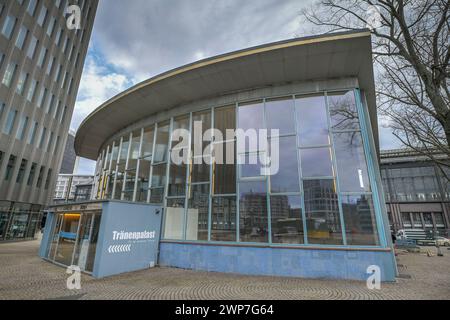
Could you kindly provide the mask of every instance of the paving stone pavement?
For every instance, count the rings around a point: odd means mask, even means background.
[[[186,300],[239,300],[244,299],[267,300],[289,299],[300,300],[335,299],[362,299],[367,300],[390,299],[423,299],[450,300],[450,251],[444,250],[445,257],[428,257],[424,254],[399,253],[398,259],[402,276],[396,283],[382,284],[381,290],[377,291],[368,290],[364,282],[328,280],[316,280],[293,278],[246,276],[230,274],[212,273],[166,268],[157,268],[96,280],[87,275],[82,275],[82,289],[71,291],[66,288],[67,275],[65,269],[41,260],[37,255],[39,241],[15,243],[0,244],[0,300],[33,300],[40,299],[83,300],[87,299],[116,300],[128,299],[161,300],[181,299]]]

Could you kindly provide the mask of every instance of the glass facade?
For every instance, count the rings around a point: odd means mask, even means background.
[[[448,211],[449,212],[450,207],[448,202],[450,198],[448,174],[450,170],[446,168],[440,168],[433,163],[422,157],[418,154],[407,150],[394,150],[381,153],[382,160],[381,171],[382,182],[388,210],[388,214],[391,230],[396,232],[401,229],[416,229],[433,230],[439,233],[443,236],[448,236],[450,228]]]
[[[25,204],[21,203],[14,203],[6,201],[0,201],[0,241],[15,240],[25,240],[34,239],[36,234],[41,229],[42,211],[43,207],[38,205]]]
[[[101,210],[95,210],[91,211],[63,213],[56,214],[54,223],[51,232],[50,244],[47,249],[45,256],[50,261],[66,266],[76,265],[80,267],[81,271],[89,272],[93,272],[94,262],[101,219]]]
[[[192,112],[130,132],[106,145],[99,156],[96,173],[96,198],[162,204],[165,208],[163,231],[163,239],[178,241],[202,241],[251,244],[298,245],[381,246],[377,220],[381,214],[377,196],[372,192],[373,179],[370,175],[366,158],[369,141],[363,130],[364,113],[362,103],[357,103],[358,95],[356,90],[339,92],[324,92],[320,94],[274,97],[232,105],[215,107],[199,112]],[[265,173],[266,160],[274,156],[275,142],[279,142],[279,170],[275,170],[272,175]],[[255,144],[248,129],[269,129],[269,135]],[[177,129],[182,129],[189,133],[189,142],[171,134]],[[235,133],[236,129],[246,133],[246,140],[238,143]],[[174,162],[174,156],[189,160],[180,165]],[[203,139],[193,133],[200,129]]]

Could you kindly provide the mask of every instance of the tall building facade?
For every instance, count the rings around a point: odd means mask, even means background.
[[[74,174],[77,172],[74,172],[76,168],[77,158],[74,147],[75,133],[71,132],[69,132],[66,145],[65,148],[61,166],[59,174]]]
[[[98,4],[98,0],[0,0],[0,241],[33,238],[44,207],[53,199],[55,183],[61,164],[88,45]],[[67,19],[73,15],[66,14],[66,7],[76,4],[81,11],[79,29],[68,28]]]
[[[418,153],[410,150],[390,150],[381,153],[381,172],[386,201],[389,220],[392,231],[397,231],[401,229],[416,229],[435,230],[444,236],[448,236],[450,227],[450,170],[444,169],[445,175],[437,165]],[[445,160],[445,156],[437,154],[435,157],[440,157],[442,162]]]

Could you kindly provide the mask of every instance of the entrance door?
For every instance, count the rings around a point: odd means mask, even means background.
[[[69,214],[62,214],[63,218],[60,232],[59,233],[59,239],[56,250],[54,261],[62,264],[66,266],[71,266],[72,262],[78,231],[81,215],[76,213],[71,213]]]

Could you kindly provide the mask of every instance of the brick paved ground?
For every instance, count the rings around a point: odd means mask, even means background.
[[[423,254],[400,253],[399,258],[400,270],[401,274],[410,276],[411,279],[403,278],[392,284],[382,284],[382,291],[370,291],[366,288],[365,283],[352,281],[311,280],[292,278],[258,277],[190,271],[165,268],[159,268],[97,280],[83,274],[81,291],[70,291],[66,289],[67,276],[64,269],[43,261],[37,257],[38,241],[8,244],[0,244],[0,299],[173,299],[294,299],[298,300],[321,299],[450,299],[450,251],[444,250],[445,257],[428,257]]]

